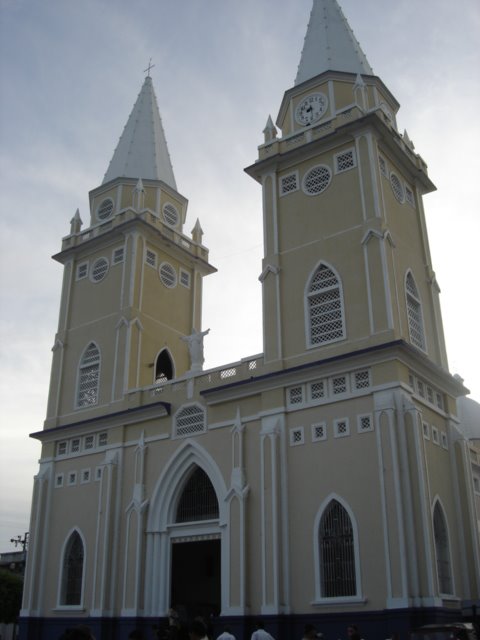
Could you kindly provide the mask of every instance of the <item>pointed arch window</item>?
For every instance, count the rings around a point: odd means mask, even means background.
[[[96,405],[98,403],[99,387],[100,359],[100,352],[95,343],[91,342],[87,347],[82,356],[79,366],[77,398],[77,407],[80,408]]]
[[[308,338],[310,346],[314,346],[328,343],[345,338],[345,326],[343,300],[340,280],[332,268],[322,263],[316,270],[310,280],[307,291],[306,304]]]
[[[337,500],[333,499],[327,506],[320,521],[319,532],[320,590],[321,598],[340,598],[357,596],[357,577],[355,555],[355,544],[353,527],[348,512]]]
[[[219,506],[215,490],[209,478],[203,469],[196,466],[186,483],[177,505],[175,523],[182,523],[218,519],[219,515]]]
[[[433,522],[435,546],[437,569],[439,592],[442,594],[453,594],[453,586],[451,565],[449,539],[447,525],[445,515],[442,507],[438,501],[434,506]]]
[[[62,568],[62,579],[60,605],[80,606],[82,602],[83,579],[84,567],[84,546],[78,531],[74,531],[71,535],[65,547]]]
[[[424,351],[426,350],[426,346],[423,319],[422,306],[416,283],[411,272],[409,272],[406,277],[406,297],[408,324],[411,343]]]
[[[155,366],[155,384],[161,384],[166,382],[174,378],[174,372],[173,361],[167,349],[163,349],[158,355],[156,359]]]

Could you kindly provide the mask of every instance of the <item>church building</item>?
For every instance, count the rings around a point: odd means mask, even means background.
[[[275,123],[269,116],[256,159],[246,170],[263,194],[264,257],[258,270],[263,294],[263,352],[214,369],[203,370],[202,290],[204,277],[214,272],[199,221],[187,220],[187,196],[178,192],[151,77],[146,77],[101,185],[89,192],[89,220],[83,225],[78,210],[55,258],[63,267],[59,323],[54,345],[47,415],[43,430],[31,435],[42,443],[40,466],[34,485],[21,629],[23,640],[55,640],[68,625],[89,624],[97,640],[125,640],[134,628],[153,638],[153,627],[167,624],[171,607],[186,621],[202,614],[219,634],[227,622],[238,640],[248,639],[259,617],[276,640],[301,639],[305,624],[313,624],[329,638],[343,637],[348,623],[357,623],[366,639],[384,639],[426,623],[463,619],[480,603],[480,550],[470,449],[459,423],[456,400],[469,392],[448,370],[437,283],[431,261],[422,197],[436,188],[407,134],[397,130],[398,101],[371,68],[336,0],[314,0],[296,80],[285,92]]]

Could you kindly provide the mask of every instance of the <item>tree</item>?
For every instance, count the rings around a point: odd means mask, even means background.
[[[23,583],[22,577],[0,568],[0,622],[7,624],[16,622],[20,611],[22,599]]]

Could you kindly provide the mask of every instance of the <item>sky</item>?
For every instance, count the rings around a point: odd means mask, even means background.
[[[28,436],[42,427],[46,409],[52,347],[57,324],[62,268],[49,257],[58,251],[76,208],[88,221],[88,192],[100,184],[141,86],[150,57],[155,66],[151,71],[179,191],[189,199],[186,233],[200,217],[212,263],[219,269],[204,282],[203,327],[212,329],[205,339],[205,368],[221,365],[262,351],[260,271],[262,244],[261,189],[242,169],[254,162],[268,115],[276,117],[284,91],[293,86],[311,6],[311,0],[35,0],[0,0],[0,210],[2,221],[0,243],[0,552],[13,549],[9,539],[27,531],[33,478],[38,469],[39,443]],[[480,401],[480,350],[476,341],[480,305],[478,291],[480,139],[480,3],[476,0],[395,0],[339,0],[371,65],[402,105],[397,119],[429,166],[429,174],[439,191],[424,197],[433,264],[440,287],[450,371],[461,375],[474,398]]]

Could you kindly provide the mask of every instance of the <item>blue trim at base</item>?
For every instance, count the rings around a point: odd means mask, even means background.
[[[326,640],[335,640],[346,637],[346,628],[350,623],[358,626],[363,637],[369,640],[384,640],[391,637],[395,631],[401,640],[408,640],[408,631],[426,624],[442,623],[459,621],[462,613],[457,609],[424,608],[413,609],[386,610],[370,612],[325,613],[301,615],[262,616],[266,629],[278,640],[301,640],[305,624],[313,624],[319,632],[323,633]],[[138,629],[144,633],[145,640],[156,640],[163,635],[156,635],[155,628],[162,629],[167,626],[167,620],[156,618],[65,618],[21,618],[19,622],[20,640],[57,640],[66,628],[81,624],[88,624],[97,640],[127,640],[131,631]],[[258,616],[218,618],[211,622],[214,639],[222,632],[225,625],[230,627],[237,640],[250,640]]]

